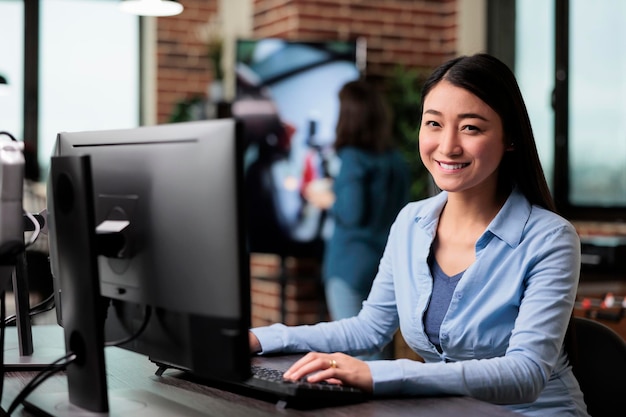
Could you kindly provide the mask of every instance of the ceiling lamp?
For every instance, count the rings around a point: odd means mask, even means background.
[[[143,16],[171,16],[179,14],[183,11],[183,6],[178,2],[174,0],[124,0],[119,4],[122,11],[133,14]]]
[[[8,95],[9,91],[9,85],[8,81],[4,76],[0,74],[0,96],[4,96]]]

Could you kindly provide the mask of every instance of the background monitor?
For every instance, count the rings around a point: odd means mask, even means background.
[[[307,181],[331,174],[332,167],[325,165],[327,153],[335,139],[335,129],[339,108],[338,92],[343,85],[363,75],[365,64],[365,40],[323,41],[303,41],[267,38],[258,40],[238,39],[236,45],[236,97],[232,105],[231,113],[245,124],[245,177],[249,203],[250,251],[285,255],[321,257],[325,225],[325,213],[306,204],[300,192]]]
[[[249,256],[247,251],[243,197],[243,180],[241,126],[232,119],[221,119],[118,130],[59,133],[54,156],[89,156],[93,189],[94,238],[97,261],[94,265],[102,298],[98,313],[106,323],[108,340],[119,340],[136,333],[143,323],[147,311],[152,311],[145,330],[136,340],[120,346],[147,355],[156,362],[189,371],[200,377],[241,380],[250,375],[248,339],[250,316]],[[80,198],[80,189],[58,193],[53,180],[60,174],[52,172],[49,202],[51,267],[57,288],[60,323],[76,319],[76,312],[65,311],[66,306],[75,308],[81,295],[76,281],[90,278],[66,272],[82,261],[73,252],[83,249],[67,247],[68,237],[75,233],[84,236],[92,227],[78,215],[75,222],[64,222],[57,210],[70,200]],[[81,373],[81,365],[72,364],[67,373]],[[68,332],[66,327],[66,345],[73,342]],[[84,354],[93,356],[88,348]]]

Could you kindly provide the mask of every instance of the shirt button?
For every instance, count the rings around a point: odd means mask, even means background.
[[[461,299],[463,295],[462,293],[458,292],[459,293],[455,293],[455,298],[457,299]]]

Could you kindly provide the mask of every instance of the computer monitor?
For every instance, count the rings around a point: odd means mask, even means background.
[[[49,183],[50,254],[60,312],[58,318],[65,330],[66,348],[83,356],[68,367],[69,401],[91,412],[107,412],[106,378],[95,374],[104,373],[101,330],[104,321],[108,340],[119,340],[137,333],[148,313],[147,327],[137,338],[121,347],[147,355],[155,362],[189,371],[198,377],[243,380],[251,374],[248,335],[250,312],[249,256],[246,241],[243,187],[243,154],[240,124],[231,118],[115,130],[65,133],[58,134]]]

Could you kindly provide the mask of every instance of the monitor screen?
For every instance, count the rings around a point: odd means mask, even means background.
[[[65,311],[66,307],[75,309],[79,300],[65,298],[88,297],[78,280],[89,279],[70,271],[78,262],[84,245],[72,248],[69,236],[94,234],[94,264],[102,300],[99,312],[105,320],[107,341],[121,340],[136,333],[145,321],[148,325],[138,338],[120,346],[147,355],[155,362],[186,370],[201,377],[243,379],[249,376],[250,362],[247,337],[250,321],[249,255],[247,250],[243,196],[243,155],[240,124],[229,118],[118,130],[59,133],[54,157],[88,156],[90,164],[87,174],[76,174],[84,180],[90,174],[93,191],[58,191],[59,173],[51,172],[49,203],[51,265],[57,288],[57,304],[60,308],[59,321],[63,326],[68,319],[76,320],[74,312]],[[82,194],[91,194],[94,228],[76,212],[76,221],[60,221],[69,195],[75,200]],[[78,322],[78,328],[91,325]]]
[[[363,75],[365,64],[365,40],[304,41],[266,38],[262,39],[239,39],[236,44],[236,96],[231,109],[233,115],[243,121],[245,128],[245,178],[249,204],[250,245],[251,251],[285,255],[321,257],[325,230],[329,230],[326,214],[305,202],[300,193],[306,183],[316,178],[331,175],[332,167],[328,162],[328,153],[335,139],[335,129],[339,108],[338,92],[344,84]]]

